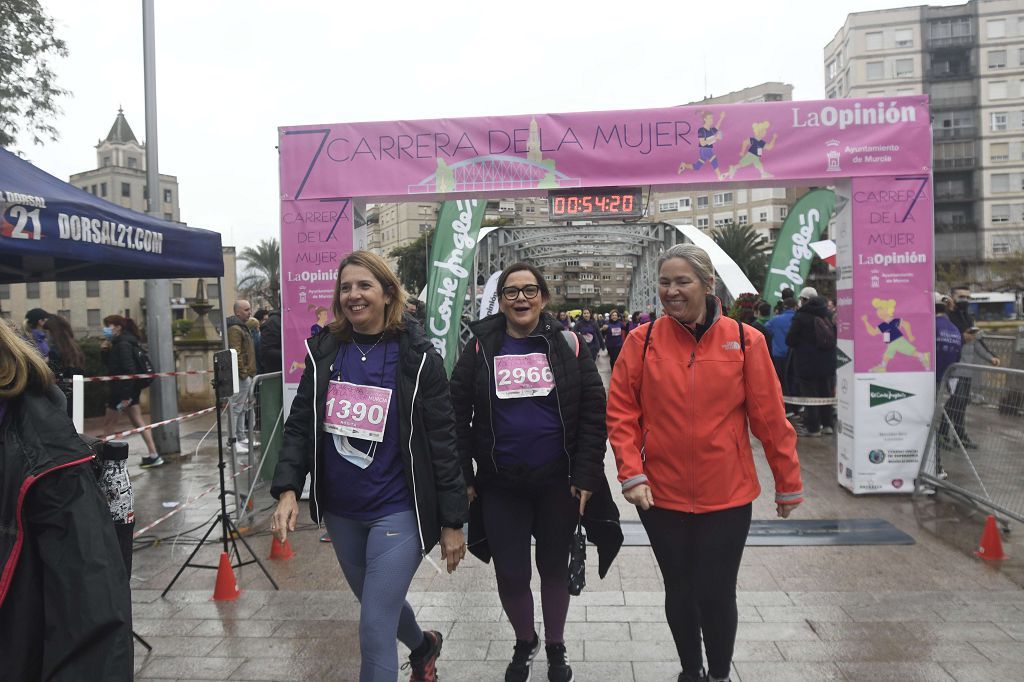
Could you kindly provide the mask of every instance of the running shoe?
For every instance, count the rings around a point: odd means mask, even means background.
[[[703,668],[700,672],[696,673],[681,672],[677,678],[677,682],[707,682],[707,676]]]
[[[505,677],[505,682],[529,682],[531,675],[531,667],[540,647],[539,637],[535,631],[532,641],[517,640],[514,647],[513,657],[506,670]]]
[[[153,454],[155,455],[143,457],[140,464],[141,468],[150,468],[162,466],[165,462],[159,454]]]
[[[431,645],[425,656],[419,658],[410,656],[408,663],[403,665],[401,669],[411,668],[410,682],[434,682],[438,680],[436,668],[436,663],[441,651],[443,640],[442,634],[437,631],[424,631],[424,636],[431,640]]]
[[[248,446],[240,441],[235,441],[233,446],[237,454],[248,454],[249,450]]]
[[[566,653],[566,648],[563,642],[558,644],[549,644],[545,646],[548,665],[548,678],[549,682],[572,682],[574,679],[573,671],[567,662]]]
[[[834,431],[833,427],[829,426],[826,426],[822,427],[822,433],[825,435],[834,435]]]

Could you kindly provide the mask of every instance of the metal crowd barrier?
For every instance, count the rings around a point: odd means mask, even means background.
[[[948,369],[937,387],[935,408],[915,486],[915,497],[937,491],[949,493],[963,501],[996,514],[1005,525],[1010,518],[1024,524],[1024,374],[1024,370],[956,363]]]
[[[264,501],[269,502],[269,484],[276,466],[283,433],[283,394],[282,371],[256,375],[245,397],[247,434],[249,442],[248,452],[232,458],[231,468],[234,476],[236,464],[243,464],[247,467],[247,475],[236,479],[235,491],[236,505],[235,509],[236,525],[242,526],[253,519],[260,510],[259,506]],[[263,493],[268,499],[262,501],[258,498]]]

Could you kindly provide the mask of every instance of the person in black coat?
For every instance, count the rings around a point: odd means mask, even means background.
[[[791,365],[796,384],[797,395],[804,397],[834,398],[835,394],[836,372],[836,330],[828,308],[827,298],[820,296],[812,296],[795,313],[785,342],[791,349]],[[804,427],[806,431],[800,435],[815,437],[834,433],[834,416],[831,404],[805,407]]]
[[[133,319],[114,314],[103,319],[105,340],[101,345],[101,352],[109,376],[141,373],[144,369],[138,365],[137,359],[141,346],[142,334]],[[147,425],[142,417],[140,398],[143,385],[139,380],[118,380],[109,383],[109,397],[106,407],[103,425],[103,434],[114,432],[122,414],[127,415],[131,424],[137,428]],[[142,468],[162,466],[165,462],[158,453],[150,429],[140,433],[149,453],[141,461]]]
[[[433,680],[442,642],[441,632],[421,630],[405,597],[420,560],[439,542],[450,574],[467,552],[462,529],[468,515],[468,502],[457,454],[454,421],[443,361],[413,317],[404,314],[406,296],[397,278],[378,255],[357,250],[340,262],[333,303],[335,321],[307,341],[306,365],[284,429],[284,438],[270,492],[278,501],[270,527],[281,543],[295,529],[298,516],[297,499],[308,473],[312,474],[310,513],[315,523],[325,523],[346,580],[361,604],[360,622],[361,680],[396,679],[398,672],[395,636],[411,650],[412,680]]]
[[[623,539],[602,463],[606,450],[605,395],[603,383],[587,345],[543,310],[549,299],[549,290],[541,272],[531,264],[519,263],[506,268],[499,277],[500,312],[470,325],[473,334],[455,365],[451,385],[461,461],[472,505],[470,517],[470,551],[483,560],[494,559],[499,596],[516,636],[512,659],[505,673],[506,682],[526,680],[541,641],[534,629],[534,604],[531,588],[531,536],[536,539],[536,565],[540,577],[549,681],[572,680],[572,670],[565,658],[564,627],[569,601],[567,580],[570,540],[582,514],[590,538],[598,544],[602,577]]]
[[[282,371],[282,350],[281,341],[282,337],[281,314],[279,310],[269,311],[261,325],[261,347],[260,351],[264,372],[275,372]]]
[[[37,352],[0,321],[0,529],[0,595],[0,678],[25,682],[40,680],[132,680],[134,655],[131,631],[131,599],[128,579],[109,509],[90,466],[94,455],[67,417],[63,395],[54,385],[53,375]]]

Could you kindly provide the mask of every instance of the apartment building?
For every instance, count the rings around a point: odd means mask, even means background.
[[[120,314],[142,321],[145,316],[145,280],[89,280],[65,282],[42,282],[19,284],[0,284],[0,317],[22,323],[28,309],[40,308],[68,319],[76,335],[100,334],[102,319],[109,314]],[[68,182],[88,192],[129,209],[145,213],[149,207],[145,171],[145,145],[138,142],[123,113],[120,109],[108,135],[96,145],[97,168],[72,175]],[[194,319],[194,314],[187,304],[187,299],[195,297],[198,279],[193,278],[171,279],[171,297],[169,301],[173,319]],[[181,223],[176,176],[160,174],[161,208],[165,219]],[[222,281],[226,306],[229,310],[236,294],[236,255],[234,246],[224,246],[223,251],[225,275]],[[220,291],[215,280],[205,279],[207,298],[216,305]],[[219,306],[209,314],[211,320],[219,329],[221,316]]]
[[[984,263],[1024,249],[1024,0],[973,0],[965,4],[945,7],[919,6],[851,14],[824,50],[825,87],[829,98],[880,97],[927,93],[932,113],[936,254],[937,262],[957,262],[973,266],[976,278],[984,271]]]
[[[802,188],[731,188],[727,189],[693,191],[657,191],[652,194],[649,212],[652,219],[678,221],[694,225],[706,232],[729,224],[750,225],[770,244],[774,243],[791,205],[807,191]],[[767,82],[717,97],[709,97],[697,102],[692,102],[687,106],[759,102],[792,101],[792,85],[776,82]]]

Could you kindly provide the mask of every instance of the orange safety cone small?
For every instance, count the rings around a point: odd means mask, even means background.
[[[987,518],[981,539],[978,549],[974,554],[978,557],[988,561],[998,561],[1008,558],[1003,549],[1001,537],[996,524],[996,518],[990,514]]]
[[[291,547],[290,541],[286,539],[283,544],[274,535],[272,542],[269,559],[274,560],[284,560],[292,558],[296,554]]]
[[[213,600],[218,601],[236,600],[242,592],[238,589],[232,566],[227,553],[222,551],[220,558],[217,574]]]

